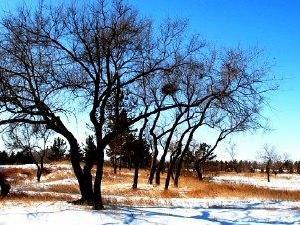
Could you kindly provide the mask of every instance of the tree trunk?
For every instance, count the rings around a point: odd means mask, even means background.
[[[167,151],[164,151],[163,155],[162,155],[160,160],[157,166],[157,168],[155,174],[155,183],[158,185],[160,185],[160,176],[164,169],[165,165],[165,160],[167,153]]]
[[[176,128],[181,118],[184,114],[185,113],[181,113],[180,115],[176,117],[176,120],[175,120],[171,130],[170,131],[169,135],[167,139],[164,147],[164,151],[158,164],[156,172],[155,180],[157,185],[160,185],[160,175],[163,171],[165,167],[165,160],[169,147],[171,143],[172,138]]]
[[[7,180],[1,175],[0,176],[0,182],[1,192],[1,196],[4,197],[8,195],[11,187]]]
[[[120,156],[118,160],[119,164],[119,171],[121,171],[122,167],[122,158]]]
[[[97,163],[96,162],[97,167],[96,174],[94,184],[94,208],[95,210],[99,210],[104,209],[104,208],[102,200],[101,187],[103,174],[104,158],[104,149],[105,147],[98,139],[97,144],[97,155],[96,153]]]
[[[174,186],[177,187],[178,187],[179,178],[181,173],[182,166],[185,155],[189,149],[189,146],[192,140],[194,134],[198,127],[201,125],[204,118],[205,117],[202,117],[197,125],[194,126],[189,135],[187,141],[183,150],[181,153],[179,160],[178,165],[175,176],[174,182]],[[188,132],[188,130],[185,131]]]
[[[134,176],[132,189],[137,189],[138,180],[139,168],[139,163],[136,163],[135,165]]]
[[[113,162],[114,174],[117,174],[117,160],[115,154],[113,157]]]
[[[73,137],[68,136],[68,141],[70,145],[70,149],[71,155],[70,153],[71,158],[71,162],[74,173],[78,181],[81,195],[81,199],[75,201],[72,203],[79,204],[88,204],[90,205],[93,201],[93,192],[92,179],[91,170],[92,166],[90,165],[86,165],[83,171],[80,165],[79,146],[77,140]]]
[[[40,182],[42,173],[42,170],[40,166],[37,166],[37,172],[36,177],[37,175],[37,181]]]
[[[203,162],[200,162],[198,159],[195,164],[195,170],[196,170],[199,181],[203,181]]]
[[[83,198],[86,204],[87,203],[89,205],[93,205],[93,191],[92,176],[91,171],[93,166],[93,162],[86,162],[86,164],[83,169],[83,179],[84,185],[83,183],[84,188]]]
[[[170,180],[173,173],[174,166],[176,161],[176,159],[172,159],[171,161],[170,159],[170,162],[168,170],[166,179],[165,184],[165,190],[167,190],[169,186]]]
[[[173,173],[176,162],[181,152],[181,144],[179,144],[179,145],[176,149],[171,155],[170,157],[170,161],[167,175],[165,183],[165,190],[167,190],[168,189],[171,177],[174,179]]]
[[[177,168],[174,179],[174,186],[177,187],[178,187],[179,179],[180,175],[183,162],[183,157],[180,157],[179,160]]]
[[[149,184],[153,184],[153,181],[157,166],[157,159],[158,151],[157,146],[153,146],[153,154],[151,164],[149,179],[148,180]]]
[[[266,167],[267,179],[269,183],[270,181],[270,171],[271,169],[270,166],[271,168],[270,163],[271,165],[270,161],[270,159],[267,163]]]

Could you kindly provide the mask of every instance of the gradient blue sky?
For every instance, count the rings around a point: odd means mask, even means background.
[[[218,47],[232,47],[238,45],[242,47],[257,46],[265,50],[265,55],[269,58],[271,62],[275,62],[272,71],[279,80],[280,89],[269,97],[269,104],[264,111],[264,115],[269,118],[271,127],[273,131],[267,133],[259,132],[255,134],[244,134],[233,137],[232,141],[237,143],[238,154],[238,158],[243,159],[255,159],[257,151],[261,149],[264,143],[268,143],[273,144],[279,152],[287,152],[292,160],[300,160],[300,134],[299,130],[300,126],[300,103],[299,105],[300,93],[298,89],[300,81],[300,1],[272,0],[230,0],[188,0],[184,1],[180,0],[154,0],[150,1],[142,0],[127,0],[127,2],[137,8],[141,13],[147,17],[153,18],[158,25],[161,20],[168,17],[177,18],[185,18],[189,20],[190,28],[191,32],[199,33],[208,41]],[[19,0],[0,0],[0,10],[12,10],[16,5],[21,5],[24,1]],[[224,150],[226,147],[226,142],[218,149],[219,159],[229,156]],[[36,0],[29,0],[24,2],[36,3]],[[65,2],[67,1],[58,0],[58,2]]]
[[[166,17],[183,17],[188,19],[192,31],[201,34],[205,39],[219,47],[223,46],[228,47],[239,45],[246,48],[250,46],[257,46],[265,50],[265,55],[269,58],[271,62],[275,62],[272,71],[279,80],[280,87],[277,93],[272,94],[269,99],[269,104],[264,111],[264,115],[269,118],[272,131],[268,133],[257,132],[256,134],[246,134],[233,137],[232,141],[237,143],[238,157],[242,159],[255,159],[257,151],[261,148],[264,143],[269,143],[274,145],[279,152],[287,152],[292,160],[300,160],[300,146],[299,142],[300,138],[300,106],[299,102],[300,96],[300,91],[298,90],[300,83],[300,1],[270,0],[239,0],[241,1],[216,0],[160,1],[147,1],[131,0],[130,3],[140,9],[142,13],[153,18],[157,22]],[[219,147],[220,158],[226,157],[224,150],[226,143]]]

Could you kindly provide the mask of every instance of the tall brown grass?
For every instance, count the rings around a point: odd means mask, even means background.
[[[300,191],[275,190],[263,187],[259,187],[251,185],[241,184],[217,183],[207,180],[201,182],[194,177],[192,173],[185,173],[180,179],[179,187],[177,188],[170,185],[169,190],[164,190],[164,184],[165,174],[162,175],[162,184],[159,186],[151,185],[147,183],[149,172],[145,170],[140,170],[138,190],[132,190],[131,188],[133,177],[133,170],[123,169],[114,174],[112,167],[104,167],[104,176],[102,189],[105,201],[112,204],[120,204],[118,197],[123,197],[121,204],[137,205],[154,204],[160,199],[185,198],[213,198],[217,197],[250,199],[255,198],[265,199],[288,200],[300,201]],[[61,200],[65,199],[69,200],[69,196],[62,198],[44,192],[50,192],[57,193],[61,195],[66,194],[80,194],[79,189],[77,184],[49,184],[49,185],[38,185],[26,186],[26,190],[38,193],[38,196],[16,193],[11,193],[10,198],[15,199],[35,199],[42,200],[46,199],[53,200]],[[35,176],[35,170],[17,168],[7,168],[3,170],[7,177],[13,177],[20,183],[24,182],[27,178],[31,178]],[[74,178],[72,171],[63,167],[58,166],[56,171],[45,177],[43,183],[47,184],[47,181],[62,180],[68,178]],[[265,175],[260,173],[252,174],[233,174],[237,176],[248,176],[260,178]],[[138,201],[135,197],[141,198]],[[19,175],[24,173],[24,177]]]

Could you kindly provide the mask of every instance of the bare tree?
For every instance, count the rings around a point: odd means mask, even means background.
[[[237,154],[237,152],[236,143],[230,142],[228,148],[227,146],[226,150],[229,155],[231,160],[232,166],[235,172],[237,173],[239,172],[238,167],[238,163],[236,158]]]
[[[13,151],[16,150],[21,150],[29,154],[37,168],[36,176],[39,183],[41,178],[41,177],[44,172],[44,163],[46,159],[50,152],[48,145],[49,143],[49,139],[51,135],[51,131],[46,129],[45,126],[25,124],[21,126],[10,126],[10,129],[5,140],[5,144],[7,148]]]
[[[181,155],[185,154],[196,130],[204,124],[223,131],[221,139],[231,130],[240,131],[245,130],[257,122],[264,93],[270,88],[264,79],[268,72],[265,66],[260,67],[250,61],[257,55],[250,55],[240,50],[226,50],[224,54],[219,55],[214,52],[208,56],[207,51],[203,51],[204,45],[198,36],[186,35],[187,22],[178,20],[168,20],[155,30],[151,21],[141,18],[135,10],[121,1],[110,2],[103,0],[90,5],[63,7],[47,7],[42,5],[35,11],[22,9],[15,15],[8,15],[3,21],[0,49],[0,103],[2,119],[0,125],[15,123],[42,124],[64,137],[69,142],[71,161],[74,172],[78,181],[82,197],[77,203],[93,204],[95,209],[102,209],[101,185],[103,173],[104,151],[111,141],[129,127],[139,127],[136,136],[143,137],[150,118],[167,118],[170,112],[175,115],[176,123],[170,124],[171,128],[180,124],[186,114],[195,113],[190,133]],[[69,130],[64,121],[75,112],[74,108],[80,108],[89,118],[95,133],[96,150],[95,155],[96,161],[87,161],[81,167],[78,140]],[[121,111],[126,111],[129,123],[125,126],[117,126],[124,121],[121,115]],[[169,129],[166,136],[166,150],[171,141],[173,129]],[[115,126],[110,127],[111,112],[113,112]],[[95,162],[96,174],[94,180],[91,172]],[[156,92],[152,88],[146,89],[150,85],[156,86]],[[160,164],[153,168],[160,168],[164,161],[164,157]],[[155,133],[155,127],[151,132]]]
[[[66,88],[65,83],[69,78],[64,72],[58,70],[57,66],[65,61],[48,45],[40,44],[40,38],[37,34],[44,24],[41,11],[38,10],[35,15],[25,9],[21,9],[17,15],[10,15],[3,19],[1,24],[0,65],[0,100],[1,116],[0,125],[5,127],[10,124],[17,125],[29,124],[33,126],[45,125],[47,129],[52,130],[66,138],[70,146],[71,160],[74,171],[80,185],[83,200],[88,198],[83,177],[83,173],[80,166],[78,141],[65,125],[63,118],[70,114],[69,107],[72,97]],[[29,25],[37,25],[34,33],[30,32]],[[61,96],[65,97],[63,102]]]
[[[262,150],[258,152],[258,158],[260,158],[263,162],[265,166],[265,170],[267,177],[267,181],[270,182],[270,177],[271,171],[274,165],[274,161],[275,162],[280,158],[278,158],[279,156],[274,146],[268,145],[270,144],[265,144]]]
[[[196,145],[192,151],[193,151],[194,161],[194,169],[196,170],[198,178],[201,182],[203,180],[203,176],[205,165],[206,162],[214,159],[216,156],[214,152],[216,146],[213,150],[210,145],[208,145],[205,143],[199,143],[201,144],[196,144]]]
[[[116,129],[108,129],[108,110],[112,108],[109,103],[111,96],[120,90],[126,93],[128,104],[134,106],[136,96],[130,96],[130,92],[138,80],[145,77],[152,79],[163,74],[174,73],[175,69],[186,63],[190,56],[198,54],[203,45],[194,37],[190,41],[185,39],[186,22],[170,21],[161,26],[160,31],[154,34],[151,22],[140,18],[135,10],[118,1],[110,4],[104,1],[99,1],[93,5],[76,7],[76,5],[69,7],[48,8],[42,5],[36,12],[22,9],[16,16],[9,15],[5,20],[3,28],[7,34],[3,36],[1,51],[2,59],[1,68],[2,98],[3,107],[13,115],[9,119],[3,120],[1,124],[19,122],[37,124],[46,124],[48,128],[64,136],[70,145],[71,160],[75,174],[79,182],[82,198],[79,202],[93,202],[96,209],[103,208],[101,193],[101,184],[103,172],[104,150],[114,136],[121,131]],[[91,173],[92,163],[87,163],[81,168],[79,158],[78,142],[74,136],[67,128],[58,115],[66,112],[66,108],[60,101],[58,97],[59,93],[71,99],[70,91],[79,99],[84,99],[89,112],[90,120],[94,128],[96,140],[96,176],[93,184]],[[142,107],[132,107],[130,126],[160,111],[175,108],[177,105],[165,103],[161,110],[153,107],[147,111]],[[20,97],[19,87],[25,93]],[[114,108],[119,108],[116,100]],[[27,83],[26,88],[20,84]],[[178,105],[186,105],[183,101]]]

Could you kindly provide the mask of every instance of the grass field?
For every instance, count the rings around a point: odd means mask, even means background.
[[[256,180],[261,183],[266,178],[260,173],[254,174],[240,173],[242,174],[222,173],[216,177],[222,178],[222,183],[211,178],[201,182],[190,174],[181,176],[179,187],[177,188],[170,185],[169,190],[164,190],[164,182],[165,174],[162,175],[162,184],[159,186],[147,184],[148,170],[140,170],[138,190],[131,190],[133,171],[126,169],[118,170],[115,175],[111,167],[105,167],[102,191],[104,196],[104,200],[107,204],[114,205],[156,205],[159,199],[164,199],[167,205],[169,199],[180,198],[178,199],[201,198],[227,198],[250,199],[285,200],[300,201],[300,190],[273,189],[262,185],[258,186],[236,181],[242,181],[246,179]],[[0,199],[1,202],[10,200],[19,201],[52,201],[57,200],[70,201],[79,197],[79,191],[78,186],[70,165],[65,162],[51,165],[47,165],[48,169],[47,174],[43,176],[39,184],[35,178],[35,168],[33,165],[17,166],[6,166],[1,168],[1,172],[6,175],[12,186],[12,190],[9,198]],[[279,183],[290,182],[291,180],[300,179],[296,174],[292,177],[288,176],[282,176],[272,177],[271,183]],[[234,182],[230,182],[232,177]]]

